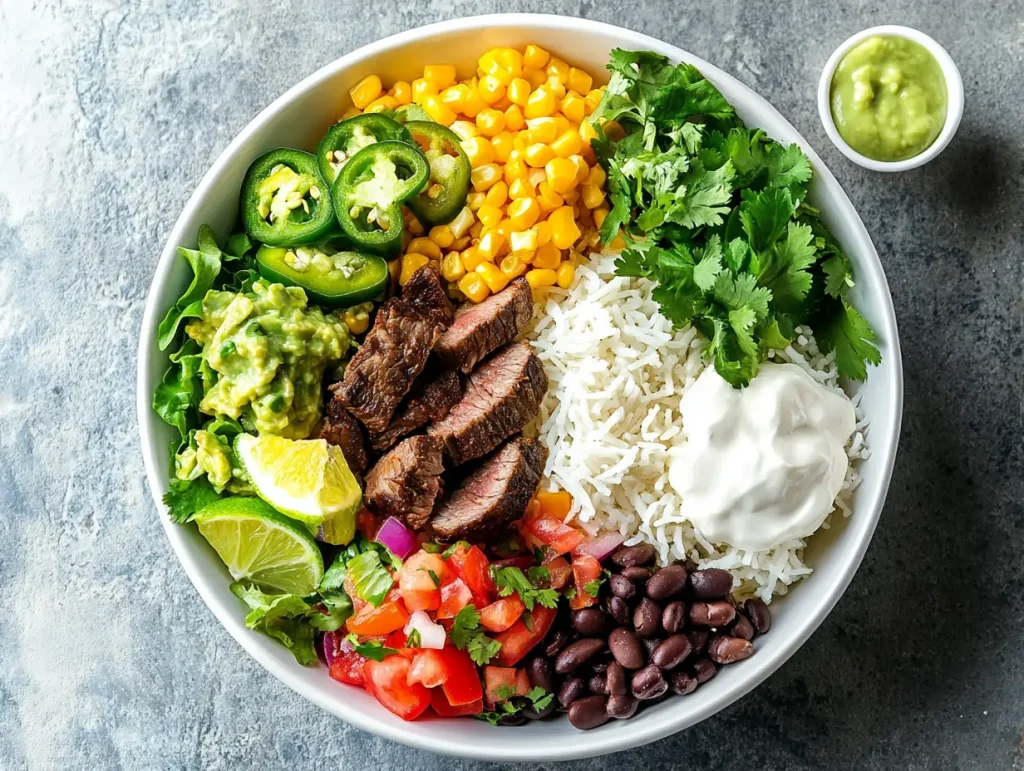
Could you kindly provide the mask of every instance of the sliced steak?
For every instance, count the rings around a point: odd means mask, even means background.
[[[323,438],[329,443],[340,447],[349,467],[358,477],[365,472],[369,462],[364,431],[359,423],[345,408],[336,396],[329,401],[326,414],[313,438]]]
[[[412,276],[401,297],[388,300],[378,311],[374,325],[360,348],[347,365],[343,380],[332,388],[344,406],[372,432],[384,432],[394,412],[409,391],[416,377],[422,372],[431,350],[454,316],[436,270],[426,265]]]
[[[412,393],[405,403],[398,409],[385,431],[371,436],[371,443],[374,448],[381,451],[387,449],[401,437],[411,433],[433,420],[443,419],[462,396],[462,389],[458,374],[447,370],[418,388],[414,386]]]
[[[442,506],[431,522],[435,534],[441,541],[488,539],[498,535],[513,521],[522,516],[539,483],[548,454],[546,448],[534,439],[518,437],[505,443],[462,483]]]
[[[428,426],[428,433],[443,439],[447,454],[456,465],[487,454],[537,416],[548,382],[541,363],[528,342],[518,342],[505,347],[478,366],[469,377],[463,397],[451,410],[445,418]]]
[[[515,339],[525,328],[531,319],[533,312],[532,290],[524,278],[520,277],[514,280],[503,290],[478,304],[467,303],[457,310],[452,324],[440,338],[434,348],[435,354],[447,366],[469,374],[477,363],[494,351]]]
[[[367,474],[364,502],[372,512],[383,518],[394,516],[414,530],[422,528],[431,515],[435,501],[441,490],[441,474],[443,470],[443,443],[438,439],[424,435],[407,438],[381,458]]]

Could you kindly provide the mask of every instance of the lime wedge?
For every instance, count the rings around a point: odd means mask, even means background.
[[[303,595],[313,594],[323,577],[324,569],[321,553],[315,541],[305,528],[276,511],[261,499],[250,497],[229,497],[211,503],[198,512],[193,518],[202,534],[217,552],[235,580],[248,580],[266,590]]]
[[[322,440],[292,440],[274,436],[255,436],[241,433],[235,441],[235,452],[256,493],[281,513],[314,527],[322,526],[324,540],[333,544],[346,544],[354,537],[357,513],[362,501],[361,490],[340,449]]]

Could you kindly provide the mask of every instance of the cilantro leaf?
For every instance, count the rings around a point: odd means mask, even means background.
[[[549,608],[557,607],[559,595],[554,589],[539,589],[533,585],[520,568],[510,566],[498,568],[493,571],[495,584],[501,597],[507,597],[514,593],[518,594],[527,610],[533,610],[536,604]]]
[[[452,556],[455,552],[461,548],[468,549],[472,546],[466,541],[460,540],[452,544],[443,552],[442,557],[443,559],[447,559]]]
[[[375,606],[380,606],[393,585],[394,581],[390,573],[382,563],[379,552],[372,550],[368,550],[351,559],[348,563],[348,572],[351,577],[356,594],[362,599]]]
[[[486,665],[499,651],[501,647],[500,643],[486,636],[480,629],[480,621],[479,614],[473,604],[466,604],[455,617],[449,634],[452,642],[456,647],[467,652],[475,663],[481,666]]]
[[[170,483],[170,488],[163,498],[163,503],[169,507],[168,515],[177,524],[185,523],[192,515],[210,503],[223,497],[213,487],[206,475],[190,480],[173,479]]]
[[[399,653],[396,649],[387,647],[377,640],[371,640],[361,643],[355,634],[348,634],[345,639],[353,646],[354,651],[365,658],[379,662],[390,656]]]
[[[856,380],[864,380],[866,376],[866,362],[877,366],[881,360],[881,355],[874,343],[876,335],[868,323],[852,305],[845,299],[831,301],[831,311],[820,313],[819,317],[813,320],[815,337],[822,352],[828,353],[835,349],[837,369],[840,375]]]
[[[495,691],[495,696],[500,700],[507,700],[516,695],[516,688],[509,685],[501,685]]]
[[[415,628],[411,630],[406,639],[405,647],[410,648],[416,648],[421,647],[421,635],[419,629]]]

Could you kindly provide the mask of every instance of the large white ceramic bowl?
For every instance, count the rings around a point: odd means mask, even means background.
[[[272,674],[307,699],[352,724],[407,745],[443,753],[505,762],[578,758],[623,750],[662,738],[701,721],[743,696],[770,675],[804,643],[839,599],[860,564],[882,510],[896,451],[902,408],[902,369],[894,312],[882,267],[866,230],[843,190],[810,146],[773,107],[730,75],[681,49],[632,31],[577,18],[508,14],[443,22],[393,36],[348,54],[301,81],[257,116],[229,145],[201,181],[177,221],[160,256],[143,319],[138,357],[137,410],[148,481],[162,516],[171,431],[150,409],[151,394],[168,364],[155,342],[158,321],[191,280],[187,264],[174,253],[178,245],[194,245],[199,226],[208,223],[225,236],[235,222],[238,192],[246,167],[259,155],[279,145],[313,149],[322,133],[346,109],[348,88],[372,72],[387,80],[413,79],[426,63],[455,63],[464,77],[474,71],[476,58],[488,48],[536,43],[594,74],[602,73],[611,48],[649,49],[695,65],[732,101],[742,119],[781,141],[799,143],[816,167],[811,199],[855,263],[857,284],[850,296],[878,332],[883,361],[860,388],[863,409],[871,419],[871,458],[862,464],[863,481],[856,495],[854,516],[813,540],[807,556],[815,574],[774,605],[773,631],[758,640],[755,657],[721,670],[717,677],[686,698],[670,698],[627,721],[614,721],[583,735],[562,719],[503,729],[468,719],[426,719],[407,724],[383,709],[366,692],[331,681],[324,667],[303,669],[281,645],[244,627],[244,611],[228,588],[230,577],[218,558],[194,528],[176,525],[162,517],[168,539],[200,596],[239,644]]]

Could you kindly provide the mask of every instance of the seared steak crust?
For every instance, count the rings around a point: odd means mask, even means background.
[[[441,474],[443,470],[443,443],[435,437],[421,435],[405,439],[381,458],[367,474],[364,502],[376,515],[384,518],[394,516],[416,531],[423,527],[429,518],[441,489]]]
[[[413,392],[407,400],[396,412],[386,430],[382,433],[370,435],[373,448],[381,451],[387,449],[401,437],[411,433],[433,420],[443,419],[462,396],[462,389],[458,374],[447,370],[417,389],[414,385]]]
[[[329,443],[340,447],[348,466],[357,476],[361,476],[366,469],[369,461],[363,429],[359,423],[345,408],[336,396],[328,402],[326,415],[312,438],[323,438]]]
[[[465,373],[470,373],[477,363],[494,351],[515,339],[525,328],[531,319],[533,311],[532,289],[523,277],[514,280],[503,290],[478,304],[467,303],[457,310],[453,322],[437,342],[434,349],[436,355],[446,366],[459,369]]]

